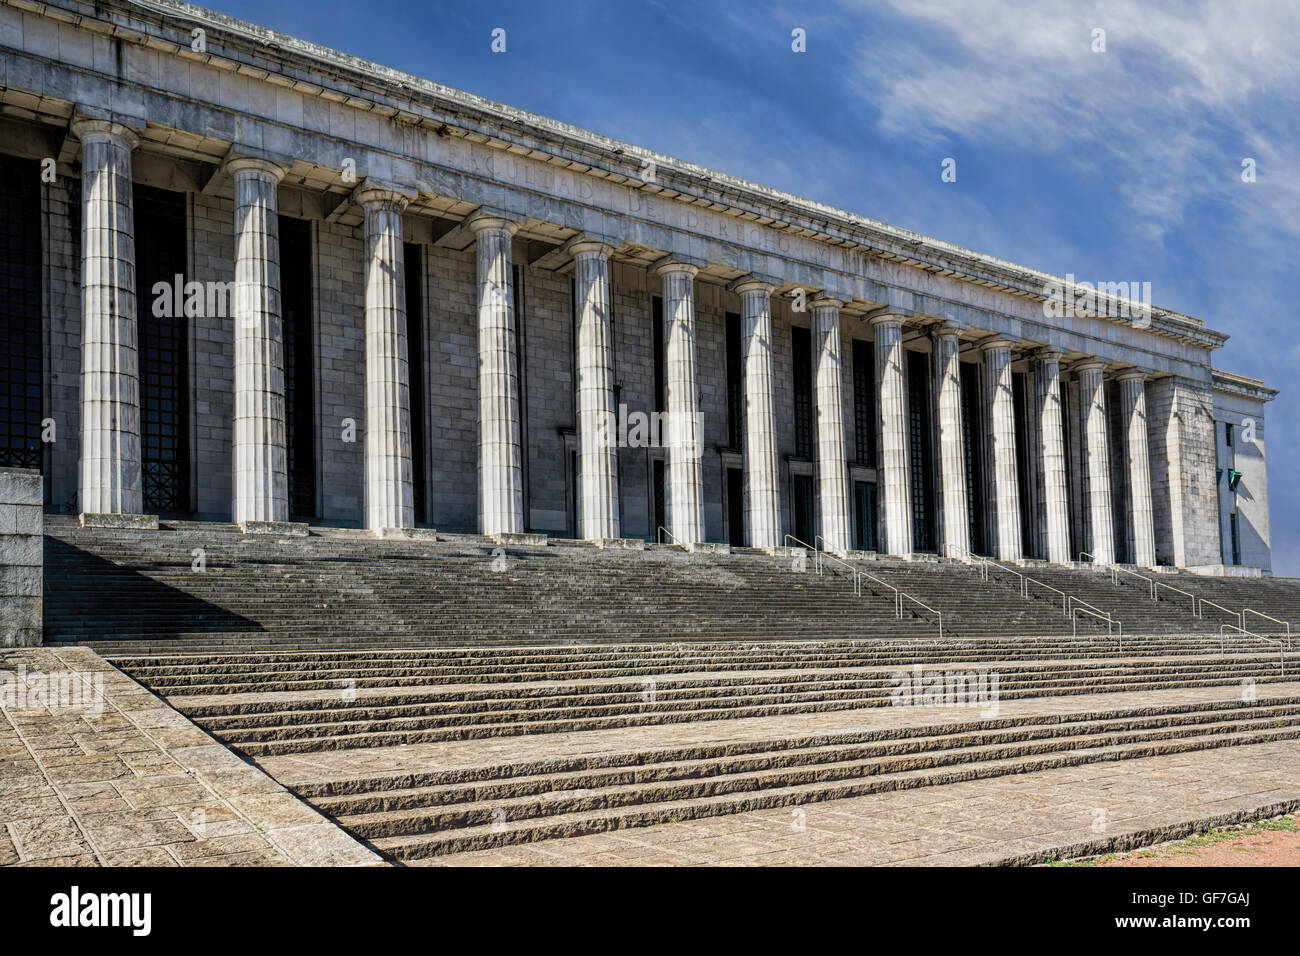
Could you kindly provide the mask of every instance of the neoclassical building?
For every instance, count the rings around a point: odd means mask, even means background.
[[[1258,381],[1213,369],[1212,355],[1227,339],[1197,318],[1152,306],[1112,285],[1081,296],[1078,284],[483,99],[180,2],[0,0],[0,206],[4,373],[0,380],[0,464],[41,469],[48,509],[93,523],[152,528],[159,518],[239,522],[249,534],[299,522],[368,528],[378,534],[461,533],[716,542],[773,549],[793,538],[840,553],[947,554],[1197,568],[1270,567],[1263,405],[1276,393]]]

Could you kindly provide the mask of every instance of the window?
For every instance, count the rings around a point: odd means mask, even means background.
[[[814,487],[813,478],[809,475],[795,474],[792,478],[793,492],[792,497],[794,536],[801,541],[809,544],[813,542],[815,522]]]
[[[663,301],[661,296],[653,296],[651,313],[652,325],[652,337],[655,398],[654,411],[662,413],[666,408],[666,392],[665,339]]]
[[[854,339],[852,346],[854,414],[856,451],[856,460],[875,466],[876,405],[874,343]]]
[[[426,484],[426,397],[424,385],[424,351],[423,258],[422,247],[415,243],[404,243],[404,277],[405,281],[410,430],[414,520],[418,523],[428,522]]]
[[[1233,425],[1230,423],[1225,423],[1225,440],[1227,447],[1233,447]]]
[[[866,551],[876,551],[877,512],[876,507],[876,484],[857,480],[854,484],[854,539],[856,549]]]
[[[796,456],[809,459],[813,456],[812,377],[811,332],[805,328],[795,327],[791,329],[793,366],[792,375]]]
[[[653,499],[652,503],[653,511],[654,528],[651,536],[654,541],[658,542],[661,538],[660,527],[667,528],[665,474],[665,462],[663,458],[655,458],[652,463],[652,489]]]
[[[908,369],[910,459],[913,532],[913,549],[918,552],[935,551],[935,545],[932,519],[933,505],[931,432],[929,402],[930,389],[929,356],[924,352],[906,352]]]
[[[1241,558],[1241,548],[1239,522],[1239,513],[1234,511],[1230,515],[1231,551],[1231,556],[1233,565],[1239,565],[1242,563]]]
[[[170,288],[178,276],[185,275],[187,262],[187,210],[185,194],[135,184],[134,205],[137,294],[137,320],[141,446],[144,510],[151,514],[187,514],[190,510],[189,469],[188,350],[188,321],[184,314],[158,317],[153,314],[153,285],[164,281]]]
[[[980,368],[972,363],[961,363],[961,387],[963,431],[963,449],[966,469],[970,549],[976,554],[984,554],[986,549],[982,517],[984,496],[982,447],[979,438],[982,433],[982,421],[980,395]]]
[[[281,302],[283,326],[287,467],[289,509],[291,517],[312,517],[316,515],[316,497],[314,443],[314,371],[312,315],[312,266],[311,225],[308,221],[281,216],[278,221],[280,244]]]
[[[727,408],[728,412],[728,439],[730,447],[734,449],[743,448],[744,417],[744,397],[741,319],[737,313],[726,313]]]
[[[741,547],[745,546],[744,521],[744,485],[742,468],[726,468],[726,486],[728,537],[729,544],[734,547]]]
[[[1018,493],[1023,555],[1027,557],[1036,556],[1034,527],[1031,518],[1030,473],[1030,462],[1027,426],[1028,422],[1026,374],[1022,372],[1013,372],[1013,412],[1014,418]]]
[[[44,459],[41,436],[43,378],[42,253],[38,164],[33,161],[0,156],[0,221],[5,225],[0,235],[0,466],[42,469]]]

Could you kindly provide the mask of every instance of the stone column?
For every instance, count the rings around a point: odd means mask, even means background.
[[[1069,506],[1061,393],[1060,366],[1061,352],[1053,350],[1043,350],[1036,354],[1035,397],[1035,414],[1038,420],[1041,445],[1039,464],[1043,492],[1046,557],[1050,562],[1068,564],[1072,559],[1069,550]]]
[[[1086,362],[1077,367],[1080,387],[1081,416],[1083,421],[1085,466],[1089,490],[1088,500],[1091,532],[1091,551],[1095,564],[1112,565],[1115,559],[1106,415],[1106,398],[1103,377],[1103,362]]]
[[[746,405],[744,459],[745,509],[750,547],[773,548],[782,544],[778,489],[778,470],[772,388],[772,328],[770,296],[775,286],[760,280],[746,278],[733,287],[741,298],[742,316],[742,341]]]
[[[702,506],[701,454],[703,437],[699,424],[695,342],[696,332],[693,279],[699,270],[693,265],[668,260],[656,269],[662,279],[665,362],[665,399],[668,418],[668,451],[666,510],[668,530],[675,541],[688,546],[705,540]]]
[[[235,523],[288,521],[285,385],[278,240],[277,188],[285,170],[277,164],[258,158],[239,157],[228,161],[227,168],[235,178],[235,398],[233,439],[234,483],[233,516]]]
[[[960,558],[969,553],[969,514],[962,413],[960,366],[960,340],[956,326],[945,324],[935,328],[933,335],[935,388],[938,430],[937,443],[938,484],[941,496],[942,553],[949,557]]]
[[[1004,340],[994,340],[983,343],[988,387],[993,478],[993,498],[996,532],[996,555],[1000,560],[1013,561],[1022,558],[1021,522],[1015,436],[1015,425],[1010,343]]]
[[[620,538],[616,433],[616,411],[614,403],[612,337],[610,318],[609,246],[598,241],[580,240],[569,245],[574,258],[577,318],[576,349],[579,471],[578,516],[581,537],[588,540]]]
[[[392,188],[363,184],[356,195],[364,210],[365,262],[366,421],[365,474],[366,527],[377,534],[414,527],[410,426],[408,351],[406,327],[402,214],[409,198]]]
[[[142,510],[142,488],[131,152],[138,137],[122,124],[96,119],[78,119],[72,125],[72,133],[82,141],[82,313],[81,444],[82,452],[80,502],[83,522],[98,523],[105,515],[139,515]]]
[[[874,331],[880,426],[878,492],[884,526],[883,540],[886,553],[897,556],[910,556],[912,548],[911,507],[909,472],[907,399],[904,370],[901,317],[892,313],[884,313],[870,320]]]
[[[496,216],[478,215],[467,224],[476,235],[479,375],[479,528],[487,536],[524,532],[521,446],[518,383],[516,372],[516,336],[510,242],[518,224]]]
[[[851,547],[845,442],[843,415],[841,337],[839,317],[842,301],[823,296],[813,301],[813,347],[815,351],[815,377],[818,497],[823,548],[843,554]]]
[[[1153,501],[1149,459],[1145,385],[1145,374],[1134,369],[1119,376],[1124,426],[1126,430],[1126,446],[1130,493],[1130,515],[1135,564],[1145,567],[1156,567]]]

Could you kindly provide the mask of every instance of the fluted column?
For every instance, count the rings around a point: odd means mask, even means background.
[[[850,548],[849,503],[843,415],[841,339],[839,316],[842,304],[840,300],[824,297],[812,301],[815,360],[816,431],[817,441],[817,474],[821,532],[826,550],[843,553]]]
[[[1091,531],[1091,550],[1094,562],[1101,565],[1113,564],[1115,559],[1106,414],[1106,398],[1103,377],[1103,362],[1088,362],[1077,367],[1080,389],[1081,416],[1083,420],[1085,467],[1089,485],[1088,499]]]
[[[910,556],[912,549],[911,508],[908,460],[908,424],[901,318],[894,313],[884,313],[870,320],[874,330],[877,383],[879,391],[880,436],[878,484],[883,521],[885,550],[889,555]]]
[[[609,246],[597,241],[579,241],[569,244],[574,258],[577,316],[577,380],[579,468],[578,518],[581,537],[588,540],[619,538],[620,530],[617,472],[616,413],[614,403],[612,337],[610,322]]]
[[[993,483],[997,557],[1001,560],[1019,560],[1022,556],[1021,521],[1016,453],[1014,408],[1010,343],[1004,340],[994,340],[982,344],[989,392],[988,403],[991,425]]]
[[[665,399],[668,418],[668,460],[665,510],[668,530],[675,541],[687,545],[704,541],[705,533],[702,510],[702,486],[701,459],[703,435],[699,433],[696,363],[696,325],[693,280],[699,269],[692,265],[668,260],[656,269],[662,278],[665,361]]]
[[[511,239],[518,225],[506,219],[481,214],[468,224],[476,236],[479,375],[479,527],[482,534],[521,533],[524,529],[518,382],[516,372],[516,338],[511,253]]]
[[[937,407],[939,488],[941,493],[942,553],[950,557],[962,557],[969,552],[969,515],[962,413],[960,370],[960,342],[958,328],[946,324],[935,328],[933,335],[935,390]]]
[[[83,515],[142,513],[142,495],[135,261],[131,152],[138,138],[122,124],[102,120],[81,119],[73,122],[72,131],[82,144],[82,320],[81,437],[82,460],[80,505]]]
[[[742,341],[746,406],[744,459],[745,509],[750,547],[775,548],[782,543],[777,480],[778,472],[772,388],[772,328],[770,297],[774,285],[750,278],[733,286],[741,298],[742,316]]]
[[[1130,493],[1130,515],[1135,564],[1145,567],[1156,567],[1156,552],[1154,538],[1154,518],[1148,444],[1144,374],[1138,371],[1131,371],[1119,375],[1122,409],[1122,418],[1126,432],[1126,446]]]
[[[226,167],[235,177],[235,398],[233,442],[234,482],[233,521],[288,521],[285,384],[278,239],[277,188],[284,171],[279,165],[262,159],[242,157],[230,160]]]
[[[365,264],[366,417],[365,480],[366,527],[379,534],[388,529],[406,529],[414,526],[410,425],[408,353],[405,302],[402,214],[408,198],[393,189],[365,184],[356,195],[364,210]]]
[[[1069,512],[1060,374],[1060,351],[1044,350],[1036,355],[1035,398],[1035,413],[1038,420],[1042,446],[1039,461],[1044,501],[1046,558],[1053,563],[1069,563]]]

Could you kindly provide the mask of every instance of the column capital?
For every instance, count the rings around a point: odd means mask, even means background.
[[[651,270],[661,276],[676,273],[684,273],[694,277],[700,272],[705,263],[701,261],[693,262],[683,257],[670,255],[658,260],[651,265]]]
[[[224,163],[224,170],[233,175],[246,172],[255,172],[270,176],[278,183],[282,180],[287,171],[287,167],[282,163],[263,157],[247,155],[229,155]]]
[[[727,285],[729,290],[739,295],[759,293],[769,295],[777,288],[777,284],[767,278],[750,274],[737,279]]]
[[[820,295],[809,302],[809,306],[814,309],[824,309],[829,308],[839,311],[847,304],[847,300],[829,295]]]
[[[1064,355],[1063,351],[1059,349],[1048,347],[1042,347],[1031,350],[1026,356],[1034,361],[1043,362],[1060,362]]]
[[[417,196],[416,190],[394,183],[367,178],[355,188],[352,195],[354,202],[363,206],[373,203],[389,202],[403,209]]]
[[[980,350],[986,352],[994,350],[1001,350],[1005,349],[1009,352],[1013,344],[1011,340],[1003,338],[994,338],[983,341],[979,345]]]
[[[869,324],[874,327],[878,325],[891,324],[901,325],[905,318],[901,313],[888,309],[882,309],[871,313],[866,317]]]
[[[1138,381],[1136,382],[1144,383],[1148,377],[1148,373],[1140,368],[1130,368],[1116,373],[1116,379],[1121,382]]]
[[[73,135],[83,142],[94,139],[106,139],[119,140],[129,149],[134,150],[139,144],[139,134],[129,126],[123,123],[103,118],[80,116],[71,121],[70,128]]]
[[[961,327],[949,321],[945,321],[934,324],[930,328],[931,333],[937,337],[952,338],[958,337],[962,331]]]
[[[579,235],[568,240],[563,247],[568,253],[576,258],[583,256],[593,256],[604,260],[608,260],[613,251],[613,245],[601,239]]]
[[[465,226],[476,235],[484,230],[498,230],[503,231],[509,236],[513,236],[519,227],[519,223],[502,215],[480,211],[471,215],[465,222]]]
[[[1099,359],[1093,358],[1087,358],[1074,364],[1072,371],[1076,372],[1091,371],[1095,370],[1104,373],[1107,367],[1107,363]]]

